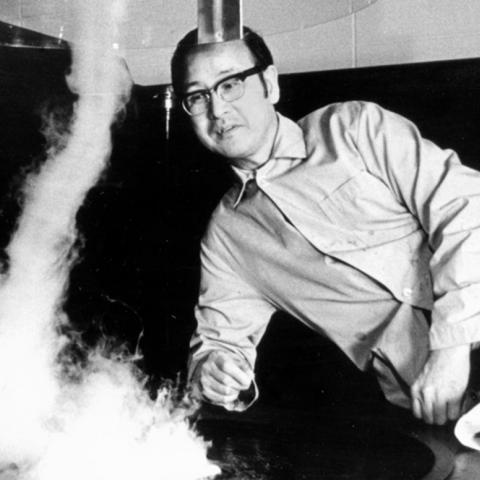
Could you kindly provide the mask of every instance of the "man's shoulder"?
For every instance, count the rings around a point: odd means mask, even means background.
[[[385,109],[373,102],[358,100],[353,100],[349,101],[331,103],[323,106],[311,112],[300,119],[298,123],[302,128],[314,122],[325,121],[329,119],[336,119],[345,123],[351,123],[356,121],[362,114],[370,114],[376,111],[381,111]]]

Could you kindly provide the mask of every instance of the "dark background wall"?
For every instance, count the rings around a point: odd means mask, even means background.
[[[224,162],[205,151],[196,141],[180,108],[173,109],[168,142],[165,137],[165,111],[162,104],[164,86],[143,87],[135,86],[125,116],[114,128],[114,149],[109,168],[99,183],[93,188],[78,215],[82,260],[73,270],[66,308],[74,324],[92,341],[100,335],[112,335],[134,348],[142,331],[140,343],[145,356],[143,367],[156,378],[174,378],[185,366],[189,337],[194,327],[193,311],[198,285],[198,245],[210,213],[233,179]],[[281,75],[282,98],[278,110],[295,119],[327,103],[352,99],[371,100],[413,119],[424,135],[444,147],[454,148],[468,165],[480,168],[478,132],[480,121],[480,59],[463,60],[410,65]],[[0,246],[4,250],[19,211],[18,193],[25,173],[42,163],[45,142],[41,133],[42,112],[54,112],[58,118],[67,117],[74,99],[65,86],[64,74],[68,67],[68,51],[0,47],[0,108],[2,123],[0,134]],[[280,314],[272,324],[260,349],[259,367],[265,386],[265,397],[273,401],[289,401],[303,389],[306,399],[333,390],[336,401],[352,394],[348,386],[357,374],[333,347]],[[288,388],[278,388],[286,377],[291,379]]]

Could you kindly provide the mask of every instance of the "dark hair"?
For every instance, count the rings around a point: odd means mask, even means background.
[[[185,60],[188,54],[192,52],[198,45],[198,30],[194,29],[184,36],[177,45],[171,60],[171,72],[172,84],[174,91],[177,95],[181,93],[181,87],[185,71]],[[243,40],[253,57],[256,65],[265,68],[273,64],[273,57],[263,38],[248,27],[243,26]]]

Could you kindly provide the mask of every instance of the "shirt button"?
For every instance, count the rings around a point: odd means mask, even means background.
[[[244,189],[244,196],[245,198],[249,198],[253,196],[256,192],[258,189],[257,183],[256,183],[255,179],[251,178],[246,183]]]
[[[410,298],[412,296],[413,292],[414,291],[410,288],[404,288],[402,293],[405,298]]]

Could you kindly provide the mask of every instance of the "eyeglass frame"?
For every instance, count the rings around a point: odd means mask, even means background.
[[[200,115],[208,111],[208,107],[211,103],[211,99],[212,93],[216,93],[224,101],[230,103],[243,97],[245,90],[244,83],[247,78],[256,74],[260,74],[268,67],[264,66],[256,65],[250,68],[227,76],[217,81],[211,88],[201,89],[186,93],[181,96],[181,104],[186,113],[190,116],[195,116]],[[240,96],[232,100],[226,100],[220,95],[217,92],[218,87],[223,83],[229,80],[237,78],[241,80],[241,84],[243,87],[243,91]],[[189,96],[203,92],[208,100],[206,103],[206,109],[201,112],[192,114],[186,105],[186,101]]]

